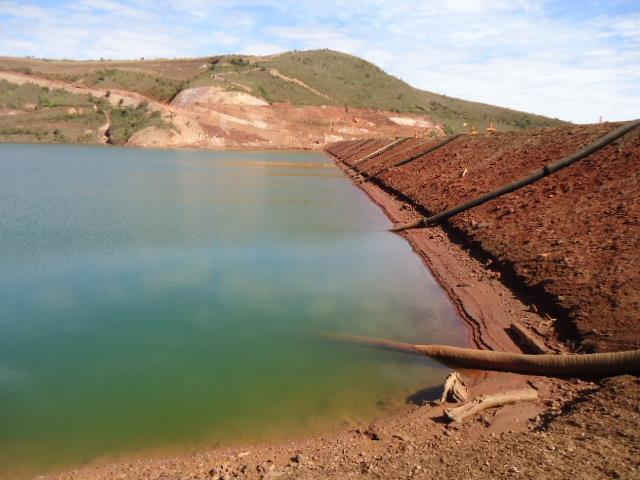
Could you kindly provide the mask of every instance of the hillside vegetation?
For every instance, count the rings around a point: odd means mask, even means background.
[[[308,85],[330,96],[336,104],[343,105],[428,114],[436,121],[448,125],[453,131],[463,131],[463,122],[484,129],[492,121],[496,123],[499,129],[506,130],[534,127],[543,127],[556,125],[562,122],[545,117],[479,103],[462,100],[417,89],[412,87],[403,81],[386,73],[371,63],[355,57],[337,52],[324,50],[308,52],[294,52],[281,55],[265,62],[288,76],[298,78]],[[310,97],[315,102],[325,103],[327,99],[321,99]]]
[[[480,103],[467,101],[417,89],[366,61],[353,56],[329,50],[314,50],[261,57],[230,55],[191,59],[120,61],[57,61],[16,58],[0,58],[0,70],[15,71],[51,79],[68,81],[84,85],[133,91],[163,102],[170,101],[181,89],[198,86],[216,86],[229,90],[246,91],[273,103],[286,102],[296,105],[335,105],[347,107],[359,107],[424,114],[445,125],[448,132],[465,131],[464,123],[483,130],[493,121],[499,130],[512,130],[533,127],[546,127],[561,124],[559,120]]]
[[[31,84],[16,85],[0,79],[0,141],[9,142],[34,143],[101,143],[105,140],[99,129],[110,119],[109,137],[112,144],[123,145],[136,132],[148,126],[155,126],[161,128],[171,127],[160,118],[159,112],[149,110],[145,102],[135,107],[121,105],[113,106],[106,99],[84,94],[71,93],[61,89],[52,89]]]

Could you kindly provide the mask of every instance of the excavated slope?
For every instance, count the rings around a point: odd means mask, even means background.
[[[451,218],[445,226],[453,237],[469,246],[473,252],[486,258],[508,284],[522,293],[535,308],[547,313],[549,322],[579,351],[610,351],[640,348],[639,311],[640,301],[640,129],[635,129],[620,139],[567,168],[526,187]],[[563,127],[533,131],[497,133],[493,135],[463,136],[440,148],[399,167],[391,169],[372,180],[413,204],[422,215],[439,212],[521,177],[533,170],[575,151],[615,128],[618,124],[605,124]],[[331,145],[327,151],[359,172],[371,174],[412,156],[436,141],[413,139],[400,144],[380,155],[358,162],[368,151],[348,142]]]

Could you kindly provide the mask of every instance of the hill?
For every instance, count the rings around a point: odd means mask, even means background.
[[[448,125],[455,132],[466,131],[462,124],[466,123],[484,130],[492,120],[500,130],[513,130],[531,127],[547,127],[565,123],[554,119],[481,103],[468,101],[417,89],[397,78],[386,73],[374,64],[353,56],[329,50],[317,50],[301,52],[290,52],[270,57],[215,57],[211,72],[247,85],[254,89],[264,89],[272,101],[289,101],[295,104],[310,105],[327,104],[405,112],[429,115],[436,122]],[[300,80],[314,91],[293,84],[273,75],[273,69],[287,77]]]
[[[0,71],[31,79],[45,89],[49,85],[58,88],[74,87],[78,90],[109,94],[113,91],[134,93],[161,104],[169,104],[177,95],[186,90],[205,87],[221,92],[240,92],[262,99],[275,106],[284,104],[300,108],[328,106],[339,107],[349,114],[348,109],[357,109],[387,112],[387,119],[393,114],[416,116],[413,120],[399,120],[396,124],[415,127],[416,117],[440,126],[441,134],[466,131],[465,123],[482,130],[492,122],[501,130],[515,130],[532,127],[548,127],[564,123],[559,120],[480,103],[467,101],[417,89],[366,61],[353,56],[329,50],[315,50],[267,56],[250,56],[228,55],[189,59],[167,59],[116,61],[107,60],[91,61],[52,60],[28,58],[0,57]],[[17,128],[10,122],[2,121],[2,109],[17,108],[15,96],[21,97],[25,92],[14,92],[4,84],[0,105],[0,130],[11,131]],[[139,121],[122,137],[127,139],[137,131],[148,126],[151,122]],[[57,115],[61,123],[56,130],[65,131],[64,116]],[[385,134],[400,134],[396,125],[395,131],[391,126]],[[326,128],[317,124],[317,133],[327,133]],[[51,130],[52,120],[48,118],[46,131]],[[74,103],[86,103],[86,99],[75,98]],[[86,137],[89,141],[96,136],[87,133]],[[72,138],[78,138],[76,125]],[[100,118],[92,118],[91,125],[95,124]],[[422,122],[421,127],[424,135],[426,123]],[[328,120],[325,126],[334,126]],[[7,139],[0,133],[0,139]]]

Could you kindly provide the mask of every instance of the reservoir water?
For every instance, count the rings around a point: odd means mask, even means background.
[[[463,344],[466,336],[450,304],[405,240],[385,230],[391,225],[383,213],[320,153],[164,151],[75,146],[0,145],[0,476],[26,475],[76,465],[95,459],[144,454],[159,449],[187,449],[313,433],[364,422],[403,403],[414,393],[441,384],[447,370],[432,361],[391,353],[328,343],[313,335],[318,331],[340,331],[427,343]]]

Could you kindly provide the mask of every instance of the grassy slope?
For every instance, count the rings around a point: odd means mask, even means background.
[[[201,73],[190,81],[190,85],[221,85],[228,79],[227,88],[235,88],[230,82],[241,83],[250,87],[254,93],[274,102],[285,101],[300,105],[316,105],[329,104],[427,114],[437,121],[446,124],[454,131],[466,131],[463,122],[483,130],[493,121],[500,130],[509,130],[534,127],[547,127],[566,123],[555,119],[476,102],[467,101],[417,89],[397,78],[388,74],[369,62],[353,56],[329,50],[316,50],[300,52],[290,52],[269,57],[231,56],[212,57],[210,69]],[[331,101],[302,87],[269,74],[269,70],[274,68],[284,75],[300,80],[310,87],[330,97]]]
[[[137,92],[154,99],[161,101],[171,101],[178,92],[184,88],[184,82],[144,72],[123,70],[115,68],[108,68],[93,71],[84,76],[82,83],[88,86],[104,89],[117,89]]]
[[[416,89],[397,78],[387,74],[375,65],[353,56],[329,50],[302,51],[264,57],[232,55],[192,59],[121,61],[53,61],[30,59],[0,58],[0,69],[18,71],[54,79],[60,79],[107,88],[135,91],[160,101],[169,101],[180,89],[192,86],[215,85],[232,90],[250,89],[252,93],[273,102],[288,102],[298,105],[315,105],[328,104],[356,107],[364,107],[405,112],[423,113],[448,126],[453,131],[463,131],[465,122],[482,130],[492,121],[500,130],[553,126],[564,122],[540,116],[475,102],[471,102]],[[330,98],[329,99],[301,86],[270,74],[269,69],[276,69],[282,74],[299,80]]]
[[[268,62],[286,75],[300,79],[310,86],[333,97],[337,104],[428,114],[435,120],[446,124],[456,131],[461,131],[464,122],[483,129],[492,121],[496,123],[499,129],[511,129],[552,126],[563,122],[545,117],[480,103],[462,100],[417,89],[397,78],[387,74],[375,65],[353,56],[327,50],[306,52],[295,52],[284,54]]]
[[[157,112],[152,112],[143,104],[137,108],[129,107],[113,107],[104,99],[80,94],[70,93],[63,90],[52,90],[31,84],[16,85],[0,79],[0,113],[0,133],[0,142],[51,143],[97,143],[102,140],[98,136],[98,128],[106,123],[106,112],[110,114],[113,123],[110,130],[112,143],[124,144],[133,133],[147,126],[167,127]]]

